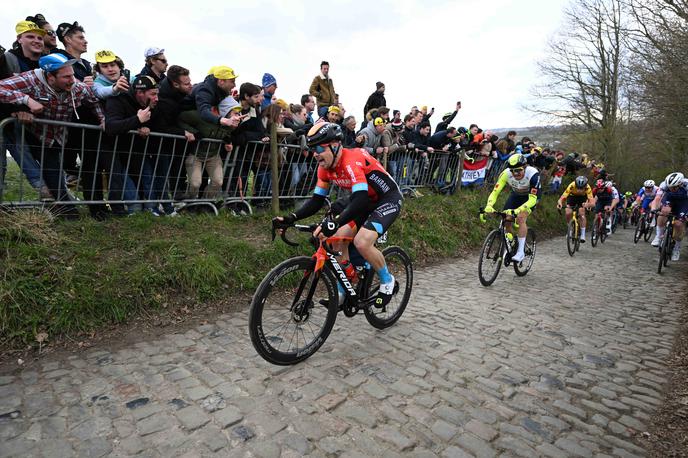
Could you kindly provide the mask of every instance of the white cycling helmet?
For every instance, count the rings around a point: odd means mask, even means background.
[[[678,172],[675,172],[670,174],[666,177],[665,182],[666,183],[668,187],[676,187],[680,186],[683,182],[685,177],[682,173]]]
[[[644,182],[644,187],[647,188],[651,188],[655,186],[655,182],[653,180],[649,179]]]
[[[604,183],[605,187],[614,187],[614,185],[612,181],[607,181]]]

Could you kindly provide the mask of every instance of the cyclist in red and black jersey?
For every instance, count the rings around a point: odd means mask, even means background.
[[[333,123],[319,123],[312,127],[307,136],[307,141],[319,165],[317,173],[318,180],[313,196],[294,213],[274,219],[289,224],[312,215],[320,210],[329,194],[330,183],[352,192],[346,207],[334,218],[325,219],[314,232],[314,236],[327,237],[335,235],[339,237],[354,237],[353,242],[357,250],[376,271],[380,279],[380,287],[376,301],[377,306],[385,306],[392,297],[395,281],[393,276],[388,270],[383,255],[375,246],[376,239],[386,232],[399,215],[403,198],[397,184],[378,161],[362,148],[343,148],[341,142],[343,135],[340,127]],[[354,269],[349,262],[348,246],[333,247],[342,253],[342,265],[349,275]]]

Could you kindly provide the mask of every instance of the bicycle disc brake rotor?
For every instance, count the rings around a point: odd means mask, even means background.
[[[302,324],[307,322],[309,318],[311,305],[304,299],[299,301],[292,307],[291,314],[293,322],[298,324]]]

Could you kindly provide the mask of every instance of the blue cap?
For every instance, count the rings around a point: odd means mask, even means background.
[[[265,73],[262,78],[262,87],[265,88],[272,85],[278,85],[274,76],[268,73]]]
[[[66,65],[71,65],[75,63],[77,59],[69,59],[62,54],[58,53],[53,53],[41,57],[39,60],[39,65],[42,70],[49,72],[54,72]]]

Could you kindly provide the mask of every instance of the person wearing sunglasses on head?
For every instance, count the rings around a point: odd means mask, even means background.
[[[165,71],[168,69],[168,62],[164,53],[165,50],[157,47],[150,47],[145,50],[144,54],[145,60],[145,64],[138,76],[143,75],[152,77],[158,84],[166,77]]]
[[[511,192],[504,206],[504,212],[510,211],[516,218],[518,225],[518,251],[511,259],[516,262],[522,261],[525,257],[525,246],[527,231],[527,219],[539,200],[541,193],[540,175],[537,168],[527,165],[527,160],[521,153],[515,153],[507,161],[507,168],[501,173],[493,190],[488,198],[484,213],[495,213],[494,206],[500,193],[507,185],[511,188]],[[511,233],[512,220],[506,223],[506,232]],[[484,215],[481,215],[481,221],[485,221]]]
[[[357,250],[376,271],[380,279],[380,286],[375,303],[375,307],[384,307],[391,299],[394,293],[395,279],[388,269],[383,254],[374,246],[378,238],[385,233],[400,214],[403,197],[396,183],[379,162],[366,151],[360,148],[342,148],[343,135],[340,125],[332,123],[320,123],[311,128],[307,136],[307,145],[311,148],[318,165],[316,187],[310,200],[293,213],[273,220],[276,225],[291,225],[296,221],[315,214],[323,206],[333,184],[344,190],[351,190],[351,195],[343,209],[338,215],[326,217],[312,234],[317,237],[353,237],[353,242]],[[349,261],[348,244],[333,244],[333,249],[342,253],[341,264],[348,277],[353,278],[356,271]],[[339,298],[343,298],[342,290]]]
[[[34,23],[45,31],[45,36],[43,37],[44,43],[44,49],[43,53],[44,55],[52,53],[57,51],[57,36],[52,26],[45,18],[42,14],[38,13],[33,16],[27,16],[26,20]]]

